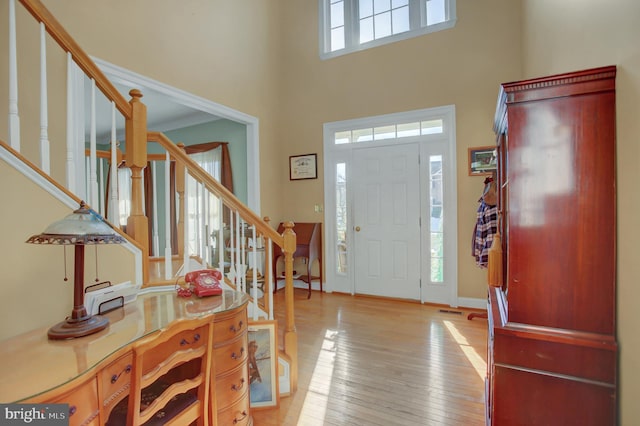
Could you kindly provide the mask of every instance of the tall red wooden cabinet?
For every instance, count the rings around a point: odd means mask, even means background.
[[[489,288],[489,328],[487,394],[487,418],[490,425],[615,425],[617,415],[616,389],[617,359],[615,294],[616,270],[615,97],[615,67],[611,66],[501,85],[495,120],[499,160],[498,168],[500,223],[503,239],[503,286]]]

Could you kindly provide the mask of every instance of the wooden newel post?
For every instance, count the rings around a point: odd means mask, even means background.
[[[284,352],[291,357],[291,391],[295,392],[297,388],[298,374],[298,361],[297,338],[294,313],[294,300],[293,271],[294,255],[296,247],[296,235],[293,229],[294,223],[290,221],[284,223],[285,230],[283,234],[284,242],[283,252],[284,256],[285,280],[285,296],[286,310],[284,340]]]
[[[181,259],[184,255],[184,233],[186,209],[185,192],[185,165],[180,161],[175,160],[175,185],[178,196],[178,205],[180,206],[180,210],[178,213],[177,236],[178,254]],[[185,144],[181,142],[176,145],[183,151],[185,151]]]
[[[140,100],[142,94],[138,89],[133,89],[129,93],[132,98],[129,102],[132,109],[131,118],[126,120],[125,124],[126,134],[126,162],[131,171],[132,186],[131,197],[131,211],[127,221],[127,233],[143,247],[143,282],[147,283],[149,278],[148,272],[149,239],[148,220],[144,213],[143,205],[144,199],[142,172],[147,163],[147,114],[146,107]]]

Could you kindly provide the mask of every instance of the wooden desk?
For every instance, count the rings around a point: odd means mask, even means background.
[[[321,223],[295,223],[293,230],[296,235],[296,250],[294,254],[294,258],[306,258],[307,263],[307,272],[306,276],[301,274],[299,279],[307,283],[309,288],[308,298],[310,298],[312,286],[311,285],[312,280],[319,279],[320,285],[320,290],[322,293],[322,248]],[[276,284],[278,276],[276,268],[279,256],[283,256],[282,248],[274,244],[273,247],[273,276],[276,277]],[[312,276],[311,271],[314,260],[318,260],[319,276]],[[281,234],[285,231],[284,224],[280,222],[277,232]],[[277,291],[277,283],[274,287],[274,292]]]
[[[225,290],[222,295],[199,299],[194,297],[187,299],[177,297],[174,291],[151,292],[137,296],[137,300],[105,315],[110,319],[110,326],[101,332],[80,338],[60,341],[48,340],[46,327],[0,342],[0,402],[48,403],[68,403],[74,412],[70,419],[70,424],[103,425],[114,405],[128,395],[127,365],[131,363],[131,344],[137,340],[165,327],[173,321],[187,321],[191,318],[210,317],[214,324],[213,360],[211,383],[210,424],[224,424],[219,419],[238,418],[237,425],[253,424],[249,412],[249,396],[246,385],[244,393],[231,396],[222,393],[215,385],[220,378],[236,374],[242,376],[247,369],[247,321],[246,306],[249,298],[244,293]],[[228,348],[236,348],[246,356],[227,360],[223,355]]]

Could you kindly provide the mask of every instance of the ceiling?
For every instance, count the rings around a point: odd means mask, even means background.
[[[147,106],[147,126],[149,130],[164,132],[213,121],[221,118],[185,104],[177,99],[150,88],[112,77],[111,81],[119,92],[128,100],[131,98],[129,91],[134,88],[138,89],[143,93],[142,102]],[[112,121],[111,105],[100,91],[96,88],[96,139],[98,144],[108,143],[110,140]],[[89,141],[91,136],[91,116],[90,112],[91,98],[91,81],[85,78],[85,112],[85,140]],[[116,111],[116,138],[120,140],[124,139],[124,118]]]

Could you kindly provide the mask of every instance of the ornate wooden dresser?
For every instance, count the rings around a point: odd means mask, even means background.
[[[177,297],[175,291],[149,292],[138,296],[137,300],[106,314],[110,321],[109,327],[99,333],[71,340],[48,340],[46,327],[3,341],[0,348],[0,402],[46,403],[69,403],[70,425],[101,425],[105,423],[114,407],[128,395],[132,360],[131,345],[139,339],[148,336],[174,322],[210,318],[213,324],[212,364],[210,382],[209,425],[252,425],[249,407],[247,352],[247,296],[243,293],[225,290],[222,295],[199,299],[194,297],[187,299]]]

